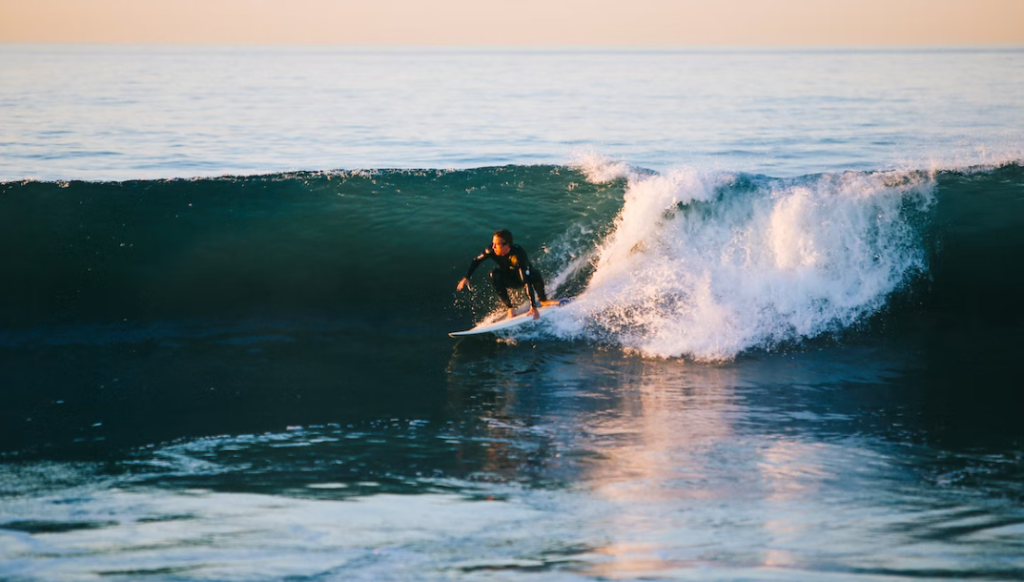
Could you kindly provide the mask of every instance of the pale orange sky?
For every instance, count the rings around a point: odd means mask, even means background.
[[[438,45],[637,46],[789,46],[1024,45],[1024,0],[0,0],[0,42],[76,42],[239,44]]]

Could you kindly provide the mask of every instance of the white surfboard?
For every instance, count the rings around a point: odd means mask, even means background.
[[[459,337],[487,333],[491,333],[512,328],[534,321],[534,320],[528,313],[530,305],[528,303],[516,309],[516,315],[510,319],[506,316],[496,319],[489,317],[471,329],[460,331],[450,332],[448,336],[455,337]],[[549,301],[538,309],[543,319],[543,314],[550,310],[555,309],[569,303],[570,299],[565,298],[555,301]]]

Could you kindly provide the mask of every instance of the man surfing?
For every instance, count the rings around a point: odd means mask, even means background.
[[[458,282],[457,291],[470,287],[469,280],[480,264],[487,259],[495,261],[499,266],[489,274],[498,296],[508,309],[508,318],[515,317],[515,309],[509,296],[508,288],[525,286],[531,305],[529,313],[534,320],[540,317],[538,310],[541,305],[558,303],[554,301],[548,302],[544,288],[544,283],[540,273],[532,267],[525,251],[520,245],[513,244],[513,234],[504,228],[493,233],[492,244],[471,261],[465,276]]]

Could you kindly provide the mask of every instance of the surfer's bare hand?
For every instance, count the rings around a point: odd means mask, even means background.
[[[459,281],[459,282],[457,286],[457,290],[460,291],[468,287],[471,291],[471,287],[468,278],[464,278]]]

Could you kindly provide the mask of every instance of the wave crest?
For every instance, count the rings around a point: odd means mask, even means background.
[[[588,182],[595,184],[606,184],[617,180],[641,175],[641,173],[647,173],[624,162],[615,160],[609,157],[594,151],[581,151],[574,152],[566,167],[579,171],[584,174]]]

